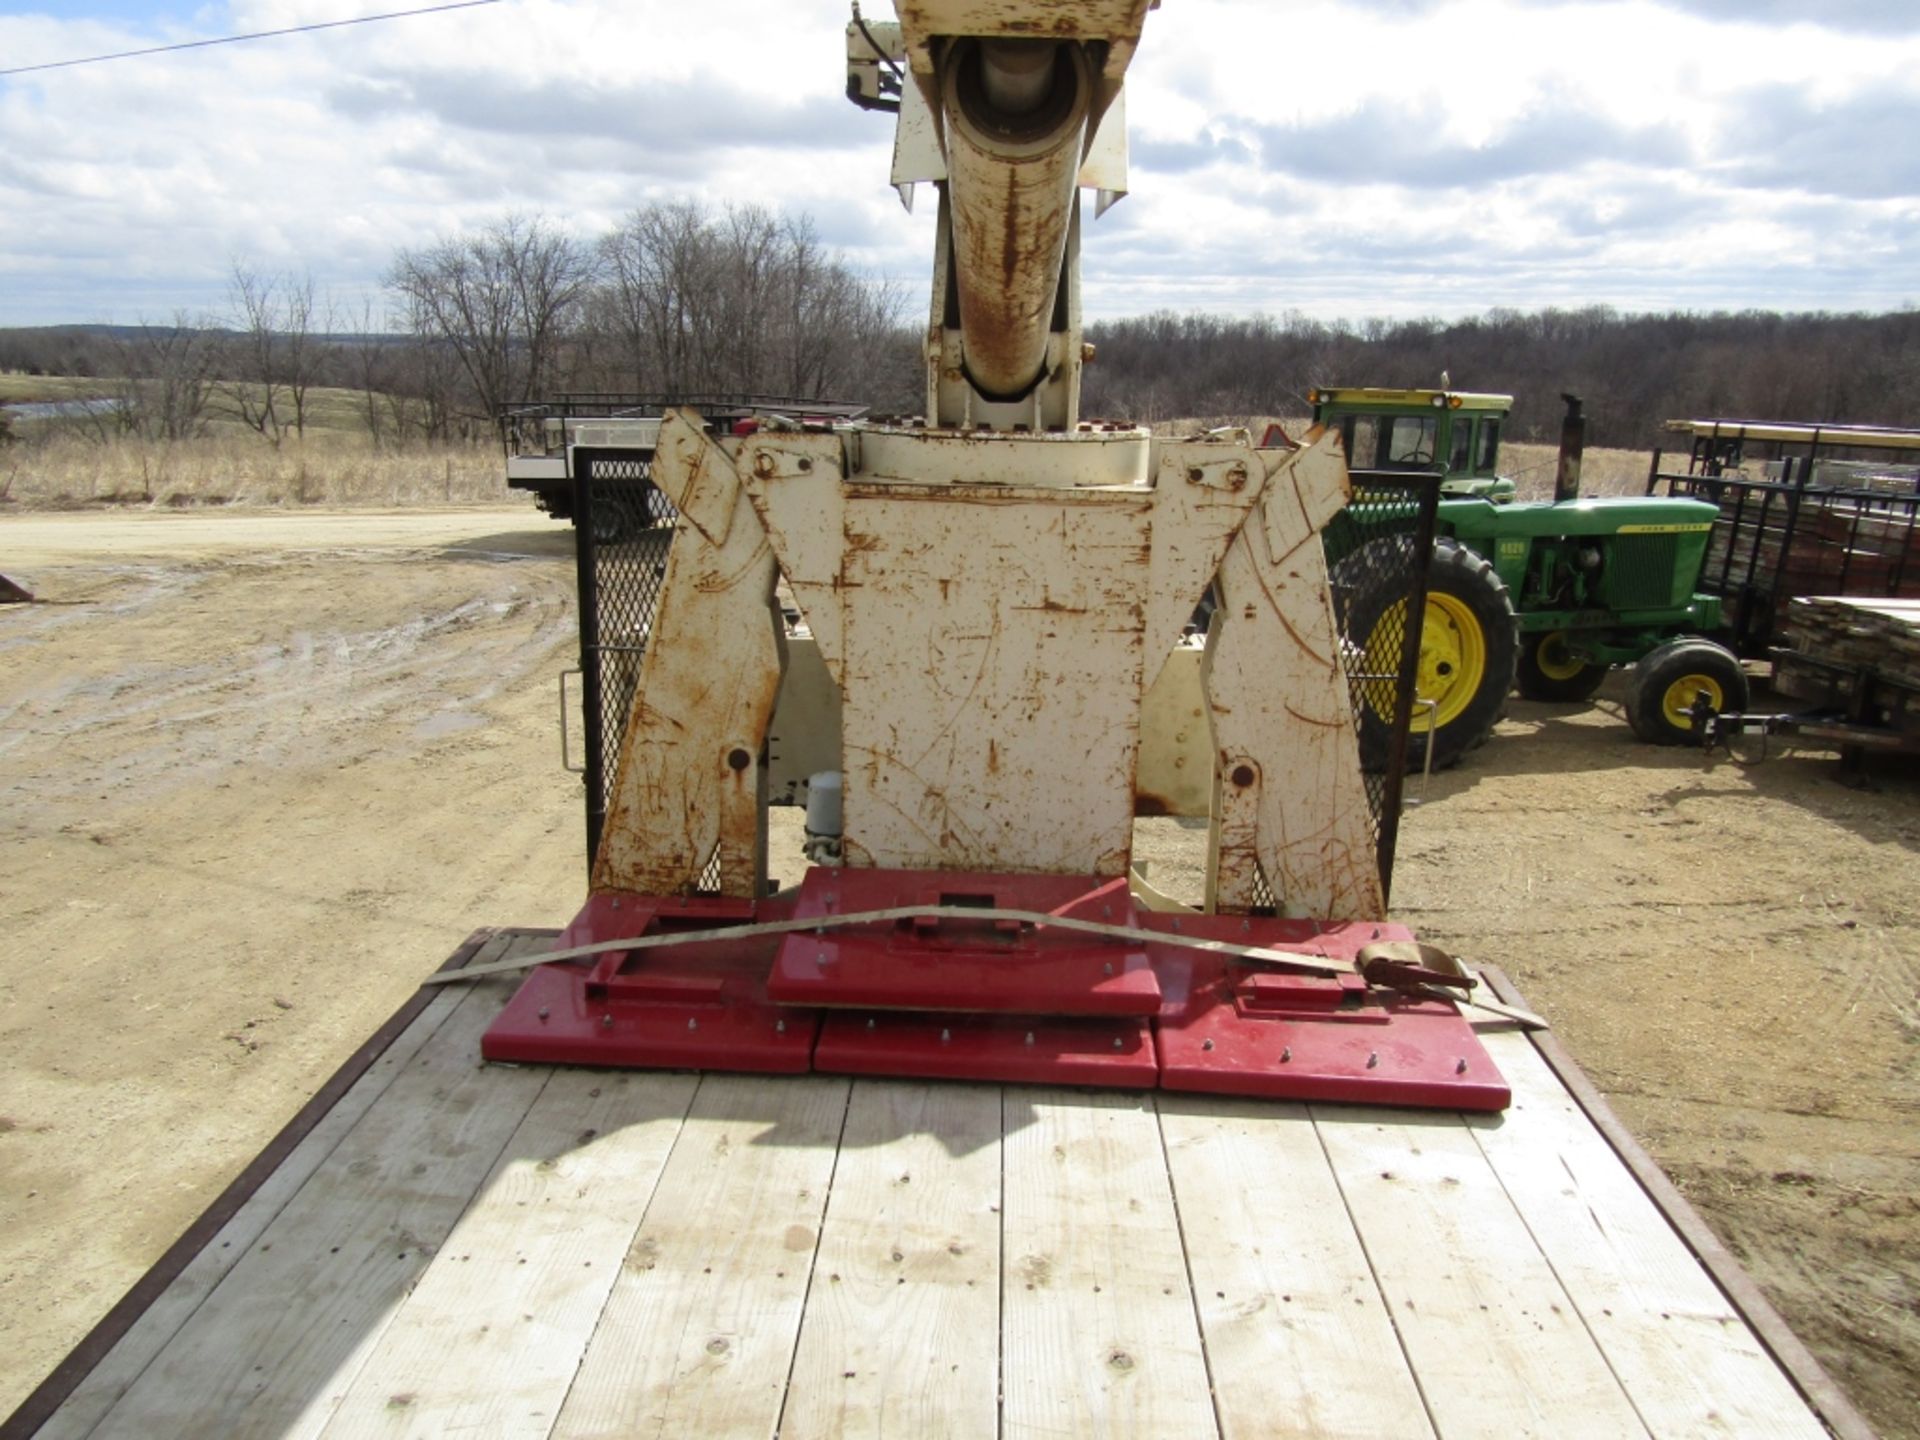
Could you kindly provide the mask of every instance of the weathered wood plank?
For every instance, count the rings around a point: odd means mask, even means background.
[[[1514,1106],[1503,1117],[1474,1117],[1466,1123],[1647,1426],[1657,1435],[1819,1437],[1826,1433],[1784,1375],[1522,1033],[1494,1032],[1481,1037],[1514,1091]]]
[[[87,1375],[38,1433],[39,1440],[75,1440],[88,1435],[258,1239],[260,1235],[445,1022],[463,998],[457,990],[438,995],[325,1114]],[[474,953],[473,963],[486,963],[510,954],[517,937],[499,934]],[[520,937],[519,946],[540,943]]]
[[[1556,1440],[1615,1440],[1647,1432],[1478,1146],[1457,1116],[1401,1110],[1346,1112],[1315,1105],[1311,1112],[1435,1425],[1442,1436]]]
[[[1091,1436],[1214,1436],[1218,1431],[1153,1101],[1120,1094],[1009,1090],[1006,1095],[1005,1192],[1003,1221],[1002,1434],[1010,1440]]]
[[[1208,1354],[1223,1438],[1271,1436],[1278,1416],[1284,1417],[1287,1435],[1304,1437],[1379,1437],[1383,1440],[1432,1435],[1427,1413],[1321,1144],[1304,1106],[1162,1095],[1158,1103],[1192,1287]]]
[[[388,1325],[395,1308],[430,1262],[547,1079],[547,1072],[482,1066],[478,1061],[479,1036],[498,1009],[507,981],[478,983],[381,1098],[294,1196],[102,1422],[95,1434],[143,1439],[159,1434],[292,1437],[317,1434]]]
[[[998,1087],[863,1081],[854,1086],[780,1433],[796,1437],[992,1436],[998,1424],[998,1332],[1000,1299],[1001,1093]]]
[[[562,1440],[584,1437],[766,1437],[778,1423],[850,1089],[844,1079],[705,1076],[703,1080],[553,1433]]]
[[[697,1086],[693,1075],[559,1070],[553,1074],[477,1197],[397,1314],[324,1433],[336,1437],[478,1435],[545,1437],[551,1429],[677,1136]]]

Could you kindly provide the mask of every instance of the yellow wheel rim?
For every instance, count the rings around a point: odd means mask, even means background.
[[[1468,708],[1484,681],[1487,667],[1486,635],[1470,606],[1451,594],[1431,593],[1426,600],[1416,680],[1417,699],[1437,703],[1436,710],[1416,705],[1409,730],[1417,735],[1453,722]],[[1368,634],[1362,659],[1368,675],[1390,675],[1396,672],[1405,629],[1405,603],[1400,601],[1383,612]],[[1368,705],[1383,719],[1392,718],[1395,688],[1391,680],[1368,680],[1363,686]]]
[[[1586,668],[1586,662],[1570,654],[1566,646],[1566,633],[1561,631],[1547,633],[1538,641],[1534,654],[1534,661],[1541,675],[1550,680],[1563,681],[1578,677]]]
[[[1662,697],[1662,709],[1667,722],[1678,730],[1689,730],[1692,723],[1692,711],[1697,698],[1704,696],[1714,711],[1719,712],[1725,708],[1724,692],[1719,682],[1707,674],[1687,674],[1676,679],[1667,688]]]

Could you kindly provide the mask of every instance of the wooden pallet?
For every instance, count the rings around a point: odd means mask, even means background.
[[[3,1428],[2,1436],[854,1436],[1803,1436],[1870,1433],[1546,1038],[1495,1027],[1484,1038],[1516,1091],[1504,1117],[960,1084],[483,1066],[477,1040],[512,984],[493,979],[422,994]],[[469,945],[467,960],[534,952],[548,934],[510,930]]]

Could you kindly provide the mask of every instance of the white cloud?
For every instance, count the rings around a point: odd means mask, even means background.
[[[1491,307],[1603,302],[1625,307],[1889,308],[1920,299],[1920,171],[1904,144],[1920,120],[1920,6],[1859,0],[1823,7],[1710,0],[1373,0],[1169,0],[1152,15],[1130,82],[1135,193],[1088,233],[1086,303],[1096,315],[1155,308],[1305,310],[1326,315],[1468,313]],[[0,325],[147,316],[220,306],[230,257],[265,269],[304,268],[350,303],[372,292],[395,249],[515,209],[543,211],[590,235],[642,200],[683,195],[802,209],[857,264],[920,288],[931,244],[931,205],[904,216],[885,185],[890,126],[842,100],[842,0],[513,0],[482,9],[0,80]],[[0,54],[17,64],[203,35],[325,21],[374,9],[351,0],[248,0],[180,8],[158,31],[107,22],[78,0],[60,18],[0,16]]]

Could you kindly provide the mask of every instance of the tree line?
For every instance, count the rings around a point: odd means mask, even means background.
[[[863,276],[821,242],[810,220],[756,207],[665,201],[637,208],[605,234],[581,238],[542,216],[515,215],[396,252],[384,276],[386,303],[343,314],[307,277],[232,266],[226,314],[129,327],[0,332],[0,369],[99,376],[115,401],[79,422],[166,441],[198,433],[217,418],[249,428],[273,445],[306,432],[315,387],[349,390],[375,444],[488,437],[500,410],[565,392],[636,393],[748,392],[849,400],[893,414],[920,408],[919,293]],[[1512,435],[1547,440],[1557,434],[1563,390],[1584,397],[1591,444],[1638,448],[1659,442],[1662,421],[1682,416],[1920,425],[1920,311],[1876,315],[1773,312],[1626,314],[1595,306],[1524,313],[1504,308],[1466,319],[1327,321],[1298,314],[1235,316],[1162,312],[1089,324],[1097,359],[1085,374],[1084,415],[1138,421],[1304,414],[1315,385],[1436,386],[1513,394]]]
[[[1625,314],[1600,306],[1526,313],[1502,308],[1465,320],[1328,322],[1301,315],[1234,317],[1161,313],[1089,325],[1086,337],[1097,346],[1097,361],[1087,372],[1083,413],[1150,421],[1163,418],[1306,414],[1313,386],[1435,387],[1444,373],[1455,389],[1512,394],[1511,435],[1548,441],[1558,437],[1562,391],[1584,399],[1590,444],[1638,449],[1662,443],[1660,426],[1672,418],[1750,418],[1920,426],[1920,311],[1876,315],[1773,312]]]
[[[305,274],[266,274],[237,261],[231,268],[226,312],[130,326],[0,331],[0,370],[100,378],[108,403],[70,421],[102,437],[119,431],[165,442],[203,433],[214,420],[238,423],[275,446],[307,432],[316,387],[347,389],[359,395],[360,418],[374,443],[471,440],[488,434],[501,411],[563,392],[678,394],[725,392],[856,399],[897,409],[909,406],[919,384],[914,335],[903,323],[898,288],[860,275],[821,242],[811,222],[754,206],[707,207],[679,200],[640,207],[605,235],[581,239],[543,217],[512,214],[474,230],[397,251],[383,278],[389,307],[343,314]]]

